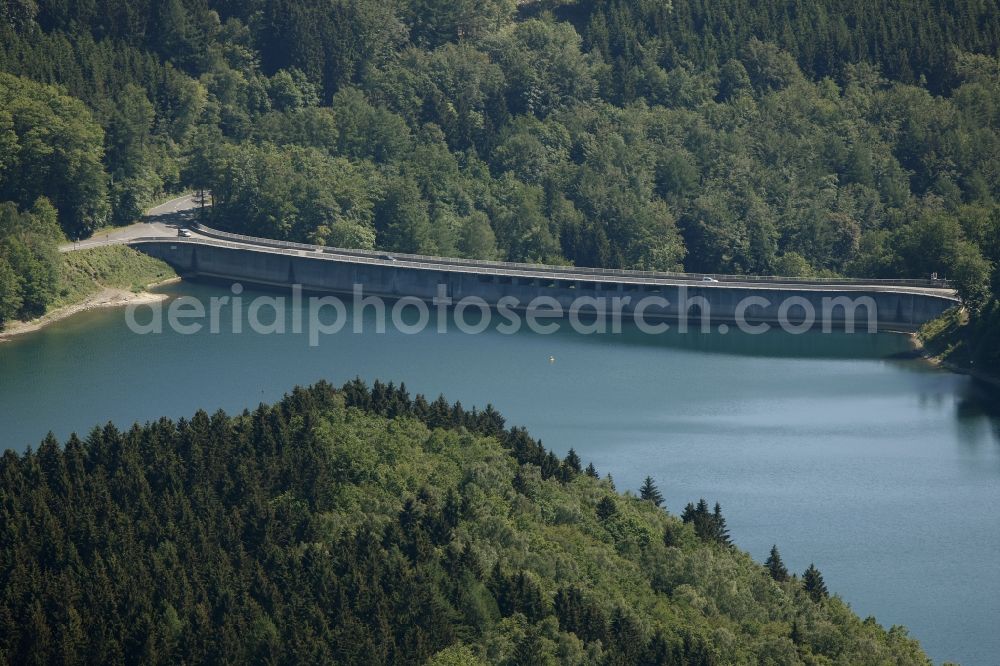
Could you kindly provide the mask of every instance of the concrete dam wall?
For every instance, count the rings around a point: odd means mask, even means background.
[[[491,306],[504,305],[521,310],[541,296],[550,309],[556,302],[565,314],[574,308],[582,313],[595,312],[595,299],[617,304],[624,314],[634,314],[637,307],[648,320],[686,318],[694,330],[704,319],[716,323],[790,324],[838,329],[869,330],[870,317],[879,330],[913,331],[959,302],[951,290],[904,283],[813,282],[790,280],[726,277],[724,282],[678,275],[492,263],[332,249],[253,239],[224,240],[237,237],[205,229],[194,238],[151,238],[134,240],[132,247],[165,261],[187,278],[213,278],[281,287],[299,285],[307,292],[352,294],[360,284],[365,294],[393,298],[413,297],[429,302],[442,295],[455,301],[476,296]]]

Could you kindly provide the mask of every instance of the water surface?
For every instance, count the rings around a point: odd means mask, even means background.
[[[459,399],[467,406],[494,403],[511,423],[523,424],[561,455],[572,446],[603,473],[611,472],[619,489],[637,489],[647,473],[657,480],[672,512],[701,497],[721,503],[735,542],[762,562],[775,542],[789,567],[800,572],[815,561],[832,590],[842,595],[861,616],[874,615],[883,625],[906,624],[935,660],[987,665],[1000,662],[1000,422],[994,412],[998,398],[966,377],[935,370],[918,361],[898,359],[910,348],[904,336],[691,334],[579,336],[568,329],[558,335],[439,334],[431,330],[419,335],[339,333],[311,349],[306,336],[233,335],[224,323],[221,334],[137,336],[126,328],[122,309],[86,313],[0,346],[0,446],[21,450],[37,443],[51,428],[60,438],[110,420],[123,427],[162,416],[185,417],[198,408],[234,411],[276,399],[293,386],[325,379],[338,384],[354,377],[405,382],[410,391]],[[225,286],[182,284],[169,288],[173,294],[229,294]]]

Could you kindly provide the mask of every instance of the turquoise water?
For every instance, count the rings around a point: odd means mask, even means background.
[[[18,450],[36,444],[50,428],[61,438],[109,419],[122,426],[163,416],[182,417],[199,408],[237,410],[277,398],[294,385],[326,379],[338,384],[355,376],[405,382],[410,391],[459,399],[467,406],[493,403],[513,423],[523,424],[561,455],[572,446],[603,473],[611,472],[620,490],[637,488],[647,473],[657,480],[672,512],[701,497],[721,503],[736,543],[762,562],[775,542],[789,567],[800,572],[815,561],[832,590],[842,595],[861,616],[874,615],[883,625],[906,624],[936,661],[951,660],[967,664],[1000,664],[1000,422],[997,396],[967,378],[932,369],[915,360],[897,360],[909,347],[903,336],[690,334],[581,336],[567,329],[557,335],[437,332],[414,335],[340,332],[311,349],[306,335],[234,335],[224,321],[220,334],[136,336],[127,329],[122,309],[84,314],[0,346],[0,445]],[[171,294],[229,295],[226,286],[182,284],[171,288]]]

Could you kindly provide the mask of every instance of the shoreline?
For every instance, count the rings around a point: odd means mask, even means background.
[[[149,291],[151,289],[181,281],[181,277],[174,277],[146,285],[141,293],[123,289],[105,287],[81,301],[63,306],[50,311],[38,318],[24,322],[11,322],[0,334],[0,344],[26,334],[38,331],[52,324],[69,318],[77,314],[91,310],[121,307],[129,305],[154,303],[166,300],[170,296]]]
[[[939,356],[931,353],[920,338],[918,333],[910,333],[910,338],[913,348],[919,359],[934,367],[939,368],[957,374],[965,375],[975,380],[1000,388],[1000,376],[973,368],[964,367],[943,359]]]

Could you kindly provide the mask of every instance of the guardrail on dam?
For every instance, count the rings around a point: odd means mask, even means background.
[[[808,304],[816,312],[833,312],[823,321],[829,326],[842,329],[851,317],[855,319],[859,330],[866,330],[868,318],[867,306],[856,313],[845,303],[863,301],[874,306],[878,330],[912,331],[959,302],[957,296],[940,281],[906,280],[892,281],[836,279],[816,280],[768,277],[712,276],[713,281],[704,281],[706,276],[696,275],[517,264],[338,249],[239,236],[196,226],[198,236],[187,238],[139,238],[129,243],[138,250],[167,262],[186,278],[206,277],[283,287],[299,284],[308,292],[352,293],[356,285],[362,285],[365,294],[392,298],[415,297],[429,302],[443,293],[455,301],[476,296],[495,307],[503,297],[512,297],[524,305],[541,296],[553,298],[566,312],[583,297],[620,300],[622,312],[629,313],[644,296],[666,300],[669,305],[646,308],[644,317],[675,319],[683,314],[697,323],[704,309],[712,322],[776,323],[795,320],[802,308],[793,304]]]

